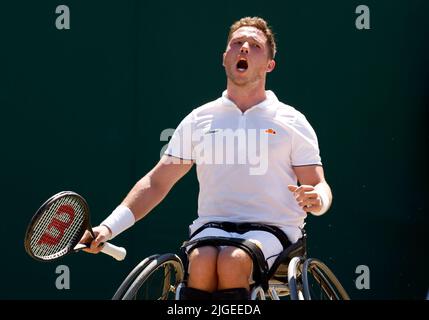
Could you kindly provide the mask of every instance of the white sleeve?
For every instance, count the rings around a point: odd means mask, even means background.
[[[175,157],[186,160],[194,160],[193,151],[192,137],[193,131],[193,116],[192,111],[189,115],[184,118],[174,132],[164,153],[166,155],[174,156]]]
[[[293,126],[292,146],[291,151],[291,160],[292,166],[318,165],[322,165],[319,149],[317,137],[315,131],[307,120],[303,114],[299,114]]]

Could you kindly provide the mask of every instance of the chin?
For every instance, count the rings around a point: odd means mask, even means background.
[[[238,86],[244,86],[255,81],[255,79],[252,79],[251,75],[252,74],[248,71],[244,73],[239,72],[234,68],[232,68],[228,70],[227,69],[226,74],[228,79],[233,83]]]
[[[251,82],[247,79],[241,79],[233,78],[229,78],[231,82],[235,84],[237,86],[241,86],[243,87],[249,84]]]

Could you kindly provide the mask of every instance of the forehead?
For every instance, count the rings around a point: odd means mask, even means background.
[[[243,26],[238,29],[232,34],[231,38],[250,37],[254,38],[264,43],[267,39],[265,35],[262,31],[255,27],[249,26]]]

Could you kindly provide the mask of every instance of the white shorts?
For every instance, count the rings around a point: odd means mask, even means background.
[[[215,228],[206,228],[193,237],[192,236],[192,240],[210,236],[219,237],[225,237],[247,239],[245,240],[253,241],[261,249],[269,268],[272,266],[275,260],[280,253],[284,250],[282,245],[276,236],[269,232],[256,230],[247,232],[242,234],[232,232],[228,232],[221,229]]]

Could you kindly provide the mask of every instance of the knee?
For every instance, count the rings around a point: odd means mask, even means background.
[[[236,277],[248,279],[250,277],[253,265],[250,256],[246,252],[241,249],[234,247],[226,247],[219,253],[217,261],[217,270],[219,278],[231,278]]]
[[[218,252],[217,248],[208,246],[194,249],[189,255],[189,263],[188,270],[189,276],[195,280],[214,277],[216,276],[216,264],[217,260]]]

